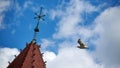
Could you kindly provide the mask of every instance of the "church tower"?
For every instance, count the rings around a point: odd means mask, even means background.
[[[43,53],[41,53],[39,47],[40,49],[40,45],[37,44],[36,39],[37,33],[39,32],[39,28],[38,28],[40,21],[41,20],[45,20],[43,18],[45,15],[40,14],[42,13],[42,9],[41,7],[40,12],[39,14],[35,13],[36,16],[35,19],[38,19],[38,22],[34,30],[34,36],[33,40],[29,43],[27,43],[25,48],[22,50],[21,51],[19,55],[14,57],[16,58],[10,63],[9,64],[7,68],[46,68],[46,64],[45,63],[47,62],[44,62],[43,57],[42,59]]]

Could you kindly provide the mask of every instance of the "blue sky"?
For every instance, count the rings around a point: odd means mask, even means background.
[[[34,33],[34,29],[38,21],[34,19],[35,14],[33,13],[39,12],[41,6],[44,7],[43,12],[46,16],[44,17],[45,21],[41,21],[39,27],[40,32],[38,33],[37,38],[37,43],[42,45],[41,51],[45,53],[45,55],[44,59],[48,61],[47,67],[50,68],[79,68],[79,64],[83,65],[84,68],[89,68],[87,67],[94,68],[119,68],[120,62],[118,58],[120,55],[120,53],[118,53],[120,47],[119,45],[120,35],[119,29],[120,31],[119,24],[120,26],[119,20],[120,22],[120,1],[118,0],[4,0],[0,0],[0,54],[6,56],[6,60],[4,60],[1,56],[0,60],[5,62],[3,63],[7,65],[7,60],[11,60],[10,57],[14,55],[19,53],[19,49],[23,49],[25,46],[26,42],[30,43],[33,38]],[[89,50],[80,50],[75,47],[79,44],[77,44],[77,40],[80,38],[88,47],[89,45]],[[70,67],[66,65],[66,67],[62,65],[62,63],[66,63],[66,64],[71,65],[72,64],[68,64],[68,61],[74,61],[73,65],[74,67],[70,66]],[[90,65],[84,67],[87,62],[90,62]],[[8,55],[6,52],[7,50],[12,52]],[[79,61],[77,59],[73,59],[72,53],[75,57],[75,58],[79,58]],[[65,58],[62,57],[66,57],[66,61],[60,61]],[[82,57],[80,59],[80,56],[84,56],[88,58],[87,59]],[[80,61],[86,61],[83,64]],[[82,55],[78,55],[80,51]],[[0,66],[0,68],[5,68],[2,66]],[[109,50],[112,48],[114,50]],[[53,65],[56,64],[56,66]],[[109,58],[107,57],[110,56]],[[112,61],[114,62],[109,62]]]
[[[23,1],[21,0],[15,1],[14,0],[10,2],[10,7],[6,7],[9,9],[1,13],[5,15],[4,16],[3,21],[1,21],[5,27],[4,29],[0,29],[0,35],[1,33],[0,37],[1,37],[0,41],[1,41],[0,43],[1,47],[9,47],[24,48],[24,45],[27,41],[28,43],[32,40],[34,32],[33,34],[33,31],[35,26],[37,22],[38,21],[34,20],[34,15],[35,17],[34,13],[37,12],[39,12],[39,7],[42,6],[43,6],[45,10],[44,11],[46,15],[45,20],[45,22],[42,21],[40,24],[40,28],[39,26],[40,32],[38,36],[39,41],[38,39],[39,43],[40,41],[40,39],[47,38],[45,39],[49,38],[47,39],[52,39],[52,34],[54,34],[55,30],[57,24],[60,19],[51,20],[50,18],[50,14],[52,14],[48,12],[53,9],[54,9],[58,8],[54,6],[58,6],[63,3],[63,2],[68,3],[71,1],[69,0],[62,1],[58,0],[59,1],[54,0],[50,1],[50,2],[46,0],[42,0],[28,1],[30,0]],[[119,4],[118,0],[110,1],[112,0],[106,1],[107,0],[97,1],[98,0],[94,1],[93,1],[85,0],[85,2],[89,2],[93,5],[98,6],[98,5],[106,3],[104,4],[106,5],[102,7],[101,12],[104,11],[104,9],[118,5],[119,5]],[[84,19],[83,24],[80,25],[86,26],[90,24],[94,21],[95,17],[97,17],[100,13],[100,12],[96,12],[88,14],[85,12],[84,11],[82,15]],[[31,9],[34,8],[35,10]],[[25,3],[29,2],[28,3],[28,4]],[[18,6],[18,7],[15,6],[19,5]],[[24,6],[26,5],[27,7]],[[65,3],[64,5],[66,5]]]

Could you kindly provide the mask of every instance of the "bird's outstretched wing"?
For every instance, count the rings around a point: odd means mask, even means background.
[[[88,48],[79,38],[78,41],[79,46],[77,46],[78,48],[83,49],[88,49]]]

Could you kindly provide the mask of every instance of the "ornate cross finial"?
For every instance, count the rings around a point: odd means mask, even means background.
[[[40,10],[39,14],[35,13],[36,17],[35,15],[34,19],[38,19],[38,22],[36,27],[34,31],[37,32],[39,32],[38,26],[41,19],[44,21],[43,17],[46,15],[42,15],[42,11],[43,7],[41,7]]]
[[[42,18],[46,15],[42,15],[42,11],[43,7],[41,7],[40,10],[39,14],[35,13],[36,17],[35,15],[34,19],[38,19],[38,23],[40,20],[40,19],[45,20]]]
[[[33,18],[38,20],[38,21],[36,26],[34,30],[34,37],[32,41],[32,42],[36,42],[36,36],[38,31],[39,33],[39,27],[38,27],[41,19],[42,20],[44,21],[43,17],[46,15],[42,14],[42,12],[43,6],[42,8],[41,6],[40,11],[39,13],[35,13],[36,16]]]

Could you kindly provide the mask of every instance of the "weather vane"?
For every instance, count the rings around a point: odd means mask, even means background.
[[[44,21],[43,17],[46,15],[42,14],[42,12],[43,6],[42,8],[41,6],[40,11],[39,13],[35,13],[36,16],[33,18],[38,20],[38,21],[36,26],[34,30],[34,37],[32,41],[32,42],[36,42],[36,36],[38,31],[39,33],[39,26],[40,20],[43,20]]]

